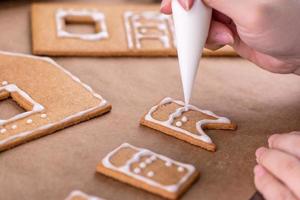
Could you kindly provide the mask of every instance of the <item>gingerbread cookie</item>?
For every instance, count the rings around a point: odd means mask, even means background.
[[[7,149],[28,141],[54,132],[58,130],[78,123],[103,114],[111,110],[111,105],[99,95],[94,92],[90,87],[83,83],[77,78],[50,59],[27,55],[4,52],[0,52],[0,102],[10,98],[16,102],[25,111],[7,119],[0,119],[0,151]]]
[[[176,199],[185,192],[198,177],[199,174],[195,167],[191,165],[178,162],[162,155],[157,154],[149,150],[138,148],[126,143],[124,143],[106,156],[97,166],[97,171],[107,176],[112,177],[118,180],[153,193],[170,199]]]
[[[76,190],[70,193],[70,195],[64,200],[105,200],[94,196],[92,196],[88,195],[78,190]]]
[[[157,5],[114,5],[63,3],[59,4],[55,3],[38,3],[32,5],[32,31],[33,53],[39,55],[64,56],[176,56],[176,43],[174,35],[174,27],[172,17],[160,13]],[[216,52],[213,52],[208,50],[204,51],[204,55],[235,55],[234,51],[227,47]],[[78,32],[67,28],[74,24],[79,26],[82,25],[91,25],[92,32]]]
[[[165,98],[157,105],[151,108],[149,112],[141,118],[141,124],[145,126],[149,127],[190,143],[194,145],[199,146],[210,151],[216,151],[216,145],[212,141],[209,136],[205,133],[203,129],[222,130],[234,130],[238,127],[228,119],[223,117],[218,116],[210,111],[202,110],[194,106],[190,105],[186,106],[183,102],[174,100],[170,98]]]

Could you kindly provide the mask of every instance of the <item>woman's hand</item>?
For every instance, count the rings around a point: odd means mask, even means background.
[[[213,50],[223,47],[225,45],[231,45],[239,55],[253,62],[259,66],[269,71],[277,73],[295,73],[300,75],[300,1],[272,0],[219,0],[203,0],[203,2],[214,9],[210,31],[206,47]],[[171,0],[163,0],[161,10],[164,14],[171,14]],[[187,10],[191,8],[195,0],[178,0],[181,4]]]
[[[300,199],[300,132],[295,132],[287,134],[277,134],[270,137],[268,141],[270,147],[266,148],[260,148],[256,151],[256,155],[258,164],[254,169],[255,179],[255,184],[257,188],[263,195],[267,200],[296,200]]]

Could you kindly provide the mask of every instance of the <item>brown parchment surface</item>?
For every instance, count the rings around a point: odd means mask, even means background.
[[[139,126],[140,117],[153,105],[165,96],[182,99],[182,93],[179,72],[176,58],[54,58],[60,64],[84,81],[111,102],[113,106],[112,112],[104,116],[66,129],[7,151],[0,154],[0,199],[7,200],[23,199],[28,200],[42,199],[59,200],[64,199],[73,189],[79,189],[89,194],[105,198],[109,200],[160,199],[156,196],[95,173],[96,165],[107,153],[125,141],[137,146],[150,149],[179,161],[193,164],[200,170],[202,175],[199,181],[183,196],[184,200],[212,200],[216,199],[225,200],[229,199],[233,200],[248,199],[254,192],[252,169],[255,164],[254,152],[257,147],[266,144],[266,139],[270,134],[300,130],[300,77],[292,75],[276,75],[262,70],[247,61],[237,58],[206,58],[202,60],[194,90],[193,103],[201,108],[210,110],[230,118],[240,126],[237,132],[217,131],[208,132],[219,148],[215,154],[144,127]],[[0,49],[6,51],[30,53],[31,45],[29,10],[29,1],[0,1]],[[110,3],[129,2],[150,3],[150,1],[111,0]],[[8,112],[2,105],[0,112]],[[92,2],[108,2],[102,0]]]

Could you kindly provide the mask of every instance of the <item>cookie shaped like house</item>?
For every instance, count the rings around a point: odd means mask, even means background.
[[[90,87],[83,83],[77,78],[50,59],[20,54],[16,54],[4,52],[0,52],[0,102],[10,98],[18,104],[25,111],[7,119],[0,119],[0,151],[13,147],[17,145],[48,134],[64,128],[100,115],[110,111],[111,105],[99,95],[93,91]]]

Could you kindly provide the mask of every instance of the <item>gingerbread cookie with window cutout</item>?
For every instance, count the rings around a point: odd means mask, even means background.
[[[88,195],[78,190],[74,190],[74,192],[73,190],[65,200],[104,200],[104,199],[94,196]]]
[[[39,55],[64,56],[176,56],[176,43],[174,35],[174,27],[172,17],[159,12],[159,6],[155,5],[130,5],[126,4],[122,5],[81,4],[71,3],[37,3],[32,5],[32,29],[33,53]],[[205,50],[203,55],[235,55],[234,51],[228,47],[215,52]]]
[[[83,83],[77,78],[50,59],[27,55],[4,52],[0,52],[0,103],[10,98],[19,105],[24,111],[8,118],[0,119],[0,151],[8,149],[20,144],[45,135],[100,115],[110,111],[111,105],[99,95],[93,91],[90,87]]]
[[[205,149],[211,151],[216,151],[216,146],[208,135],[204,131],[205,129],[214,130],[236,130],[237,125],[233,123],[227,118],[218,116],[212,112],[206,110],[202,110],[192,105],[188,105],[186,106],[183,102],[175,100],[171,98],[164,98],[159,104],[154,106],[150,110],[147,114],[143,116],[140,123],[143,125],[159,131]]]
[[[169,158],[146,149],[138,148],[127,143],[125,143],[111,152],[98,164],[97,169],[98,172],[123,182],[169,199],[178,199],[192,184],[199,177],[199,173],[193,165],[182,163]]]

